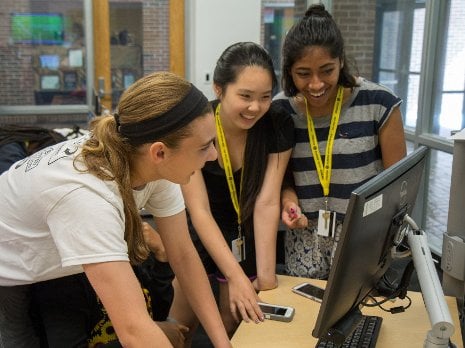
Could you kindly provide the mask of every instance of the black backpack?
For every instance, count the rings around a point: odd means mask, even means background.
[[[51,129],[33,126],[17,125],[12,125],[9,124],[5,125],[0,125],[0,146],[14,142],[23,143],[27,148],[29,154],[31,154],[50,145],[53,145],[66,139],[63,135]]]
[[[0,174],[8,169],[13,163],[30,155],[46,147],[60,142],[66,139],[66,137],[51,129],[33,126],[5,124],[6,125],[0,125]]]

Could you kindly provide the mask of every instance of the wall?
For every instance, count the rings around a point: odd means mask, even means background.
[[[144,73],[147,74],[154,71],[169,70],[169,0],[143,0],[143,25],[143,63]]]
[[[202,90],[209,99],[214,99],[211,80],[216,61],[224,49],[231,44],[238,41],[252,41],[260,44],[261,0],[191,0],[186,2],[186,78]]]
[[[0,7],[0,89],[0,105],[9,105],[34,104],[34,96],[31,92],[31,88],[34,84],[34,75],[32,67],[33,50],[30,45],[13,45],[10,41],[10,13],[17,12],[31,12],[29,1],[23,0],[2,0]]]
[[[357,1],[349,0],[332,0],[333,6],[332,14],[341,31],[345,41],[346,56],[355,60],[358,70],[358,75],[362,76],[368,79],[372,78],[375,29],[376,1],[371,0],[361,0]]]
[[[186,0],[186,77],[206,93],[209,98],[213,98],[211,78],[217,58],[228,45],[234,42],[247,40],[262,43],[261,31],[262,1],[258,0]],[[23,12],[38,11],[39,9],[50,10],[50,1],[36,0],[1,0],[0,5],[0,77],[0,105],[34,105],[32,88],[34,81],[31,65],[33,54],[33,48],[26,45],[12,45],[9,41],[9,12]],[[113,20],[117,23],[125,22],[130,13],[124,9],[142,9],[142,35],[137,35],[136,40],[142,47],[142,63],[145,74],[153,71],[169,69],[169,37],[168,18],[169,0],[110,0],[110,5],[116,9]],[[332,13],[345,38],[347,54],[356,60],[360,75],[371,79],[374,41],[375,15],[375,0],[325,0],[325,4],[332,5]],[[296,16],[300,19],[308,4],[318,0],[294,0]],[[81,23],[83,14],[79,11],[75,11],[75,20]],[[74,2],[61,2],[60,6],[69,9]],[[289,2],[286,0],[270,0],[270,2]],[[207,73],[210,77],[210,82],[205,82]],[[2,121],[8,121],[2,114]],[[121,18],[122,9],[125,16]],[[57,5],[53,10],[59,10]]]

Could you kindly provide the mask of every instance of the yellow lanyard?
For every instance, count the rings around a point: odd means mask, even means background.
[[[343,86],[339,86],[333,110],[330,126],[325,153],[325,161],[324,166],[322,161],[315,130],[312,118],[309,111],[306,98],[304,98],[305,102],[310,147],[312,152],[320,183],[323,189],[323,193],[326,198],[329,194],[329,190],[332,165],[332,150],[334,141],[339,118],[342,104],[344,87]]]
[[[239,234],[239,238],[241,233],[240,228],[241,222],[241,218],[239,201],[239,197],[237,192],[232,169],[229,153],[227,146],[226,140],[222,126],[220,116],[220,104],[218,104],[215,111],[216,131],[217,129],[218,144],[220,149],[220,153],[223,161],[224,168],[232,202],[237,215],[238,226]],[[242,165],[241,173],[241,177],[240,190],[242,185],[243,171],[243,167]]]

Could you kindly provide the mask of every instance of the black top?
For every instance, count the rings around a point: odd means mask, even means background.
[[[207,190],[211,212],[222,232],[228,245],[231,246],[231,242],[238,237],[238,232],[237,215],[232,203],[224,169],[220,167],[218,160],[214,160],[206,163],[202,171]],[[266,147],[268,154],[283,152],[293,147],[294,143],[294,127],[292,119],[288,113],[279,108],[277,104],[273,102],[269,110],[253,127],[259,127],[261,133],[267,141]],[[248,276],[255,275],[256,271],[254,242],[253,237],[253,233],[247,233],[245,243],[246,251],[246,260],[242,261],[241,265]],[[189,219],[189,227],[193,241],[196,246],[208,272],[211,273],[218,271],[199,240],[194,228]],[[236,187],[239,190],[242,168],[233,173]],[[218,99],[212,102],[214,110],[218,104]],[[253,163],[245,163],[245,166],[249,165],[253,165]]]

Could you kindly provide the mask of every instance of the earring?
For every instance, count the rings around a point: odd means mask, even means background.
[[[304,100],[304,96],[303,98],[302,94],[299,93],[294,96],[294,97],[297,102],[303,102]]]

